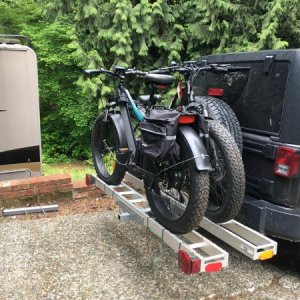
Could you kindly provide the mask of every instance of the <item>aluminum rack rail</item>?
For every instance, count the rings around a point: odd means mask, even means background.
[[[277,254],[277,242],[250,228],[235,220],[231,220],[225,223],[217,224],[213,222],[206,218],[203,218],[202,222],[200,223],[200,227],[211,234],[215,236],[235,249],[243,254],[253,260],[264,260],[272,258],[273,256]],[[125,180],[130,183],[136,188],[144,190],[143,181],[140,180],[127,172]]]
[[[145,197],[134,189],[124,183],[116,186],[108,185],[96,176],[87,174],[86,179],[87,186],[94,184],[105,193],[113,198],[118,204],[120,208],[119,219],[124,222],[127,221],[133,221],[142,224],[147,228],[173,250],[178,254],[178,264],[184,272],[189,274],[203,272],[214,272],[228,266],[228,253],[224,250],[199,233],[195,231],[182,235],[175,235],[161,225],[151,216],[151,212]]]

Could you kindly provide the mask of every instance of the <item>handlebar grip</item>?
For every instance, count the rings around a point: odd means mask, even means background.
[[[127,75],[138,75],[136,76],[141,75],[145,75],[148,73],[146,72],[141,71],[134,69],[129,69],[124,73]]]
[[[99,69],[87,69],[83,71],[85,74],[100,74],[101,72],[101,70]]]
[[[84,70],[84,73],[91,75],[108,74],[106,75],[114,76],[115,74],[114,72],[101,68],[99,69],[94,69]]]
[[[149,71],[150,74],[170,74],[170,72],[169,68],[160,68],[162,69],[158,69]]]

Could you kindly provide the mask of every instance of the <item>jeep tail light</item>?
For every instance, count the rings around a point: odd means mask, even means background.
[[[274,169],[274,174],[280,176],[288,178],[290,178],[298,174],[299,168],[299,157],[294,149],[286,147],[278,147],[276,153],[276,157]]]
[[[223,96],[224,92],[225,91],[221,88],[209,88],[208,91],[208,95],[210,96],[214,96],[219,97]]]

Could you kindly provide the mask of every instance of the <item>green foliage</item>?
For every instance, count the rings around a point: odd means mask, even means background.
[[[71,18],[66,17],[62,18],[58,21],[53,22],[47,21],[47,16],[43,15],[44,2],[31,0],[17,0],[11,1],[7,0],[0,3],[0,26],[2,33],[15,34],[23,34],[31,38],[33,46],[38,58],[40,101],[43,156],[46,161],[61,160],[66,160],[71,158],[82,159],[86,159],[90,157],[90,133],[92,121],[97,113],[97,106],[96,102],[88,102],[83,95],[82,90],[76,83],[82,71],[78,64],[72,47],[69,45],[72,41],[70,32],[72,28]]]
[[[29,36],[32,40],[39,59],[39,73],[40,95],[41,119],[43,151],[46,158],[52,158],[65,159],[69,157],[80,159],[86,159],[89,155],[89,142],[91,122],[97,112],[97,104],[86,101],[82,94],[81,89],[75,84],[82,70],[76,66],[72,50],[68,45],[71,41],[69,34],[71,27],[67,22],[59,21],[52,23],[42,23],[37,26],[27,26],[22,33]]]
[[[59,162],[51,163],[47,163],[43,162],[42,170],[44,175],[47,176],[58,174],[68,174],[71,176],[72,182],[79,181],[81,181],[85,179],[86,174],[93,174],[94,172],[94,168],[92,164],[93,163],[89,164],[84,162],[72,161],[68,161],[70,162],[58,163]]]
[[[2,0],[0,3],[0,34],[19,34],[23,26],[27,24],[32,24],[37,21],[37,17],[41,12],[41,7],[36,5],[36,1],[32,0]]]

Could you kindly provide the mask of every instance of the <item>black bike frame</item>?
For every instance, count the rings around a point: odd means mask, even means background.
[[[124,128],[128,145],[133,157],[135,157],[136,153],[136,142],[133,128],[131,124],[130,118],[129,107],[131,107],[134,113],[135,117],[138,122],[140,122],[144,120],[144,118],[140,111],[137,107],[128,90],[123,86],[122,82],[121,81],[118,87],[118,93],[119,95],[117,104],[120,108],[120,113],[124,124]]]
[[[125,93],[121,90],[125,90],[124,87],[120,86],[119,89],[120,101],[120,105],[119,103],[121,117],[123,121],[126,137],[129,148],[133,156],[135,157],[136,151],[136,143],[134,135],[132,126],[131,125],[129,112],[128,107],[129,101]]]

